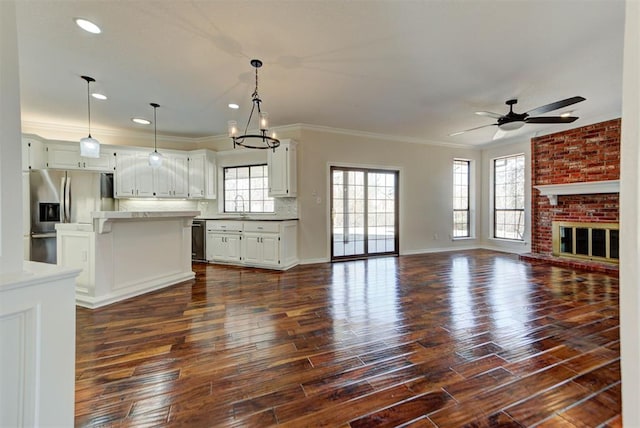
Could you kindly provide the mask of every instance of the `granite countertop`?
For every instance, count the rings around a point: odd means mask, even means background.
[[[298,218],[267,218],[235,217],[199,217],[194,220],[217,220],[240,221],[291,221],[298,220]]]
[[[128,219],[151,218],[174,217],[195,217],[200,215],[200,211],[96,211],[91,213],[94,219]]]

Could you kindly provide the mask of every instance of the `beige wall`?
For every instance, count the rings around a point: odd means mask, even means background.
[[[329,165],[374,167],[399,170],[400,192],[400,253],[407,254],[443,250],[478,245],[476,240],[451,241],[450,236],[452,225],[452,162],[455,157],[474,161],[477,182],[480,176],[479,168],[481,156],[480,150],[456,148],[392,141],[339,133],[316,131],[302,128],[298,139],[298,198],[300,225],[299,232],[299,257],[303,262],[326,261],[330,258],[329,239]]]

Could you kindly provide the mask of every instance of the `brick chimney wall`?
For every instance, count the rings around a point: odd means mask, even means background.
[[[612,120],[553,134],[532,138],[532,185],[562,184],[594,181],[615,180],[620,178],[620,137],[621,119]],[[538,189],[532,188],[532,254],[552,255],[552,221],[619,222],[619,194],[566,195],[558,197],[558,204],[554,206],[550,205],[548,198],[540,195]]]

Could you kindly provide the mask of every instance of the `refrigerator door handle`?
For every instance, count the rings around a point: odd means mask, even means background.
[[[52,238],[56,238],[57,235],[56,232],[52,232],[48,233],[31,233],[31,238],[36,239]]]
[[[65,171],[65,184],[66,182],[64,198],[65,212],[65,222],[68,223],[71,221],[71,176],[70,178]]]
[[[60,215],[60,222],[63,222],[62,223],[66,222],[66,197],[65,199],[66,191],[66,172],[65,175],[61,178],[60,187],[60,202],[61,206]]]

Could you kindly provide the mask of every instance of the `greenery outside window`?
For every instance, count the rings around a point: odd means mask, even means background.
[[[269,183],[268,180],[268,169],[266,164],[256,165],[225,167],[223,171],[224,177],[224,207],[223,211],[226,213],[272,213],[275,211],[274,206],[274,199],[268,196]]]

